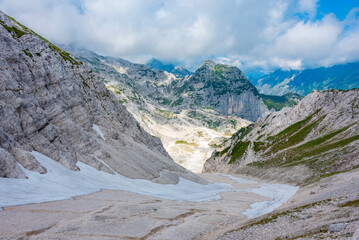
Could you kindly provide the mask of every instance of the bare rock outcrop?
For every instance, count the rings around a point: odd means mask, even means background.
[[[16,163],[16,161],[13,155],[12,156],[9,152],[2,148],[0,148],[0,177],[15,178],[26,178],[25,174],[23,173],[21,169]]]
[[[28,151],[18,148],[11,148],[10,151],[13,155],[17,162],[19,163],[25,168],[31,171],[35,171],[41,173],[39,174],[43,174],[47,172],[46,168],[45,168],[36,160],[34,156],[29,153]]]
[[[207,59],[202,66],[198,68],[192,76],[184,80],[181,86],[176,94],[186,98],[186,104],[194,108],[197,106],[209,107],[214,109],[220,113],[226,115],[235,115],[247,120],[254,121],[268,114],[269,110],[261,99],[257,90],[248,80],[242,71],[236,67],[222,64],[217,64]]]

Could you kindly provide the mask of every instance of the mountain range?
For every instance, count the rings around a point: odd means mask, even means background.
[[[160,137],[165,147],[175,161],[192,170],[197,172],[201,171],[203,162],[208,158],[217,145],[233,133],[240,128],[249,124],[249,120],[241,119],[235,115],[227,116],[220,113],[209,107],[204,107],[195,102],[192,97],[183,92],[185,89],[185,83],[189,82],[191,77],[177,78],[172,74],[165,71],[150,68],[145,65],[132,63],[120,58],[114,58],[101,56],[86,50],[68,48],[76,57],[90,67],[94,73],[98,74],[109,90],[113,92],[121,103],[129,110],[144,129],[153,135]]]
[[[21,238],[50,239],[54,238],[83,239],[96,238],[141,239],[356,239],[359,235],[359,173],[359,89],[314,91],[303,97],[294,93],[277,96],[262,95],[239,68],[206,60],[193,74],[180,77],[166,71],[151,68],[143,64],[135,64],[120,58],[105,57],[86,50],[74,49],[70,53],[58,47],[0,11],[0,208],[0,234],[3,239]],[[195,174],[182,166],[203,169],[204,175]],[[340,81],[344,83],[356,82],[348,78]]]
[[[292,70],[288,71],[282,70],[278,70],[274,72],[257,79],[251,79],[252,83],[257,87],[260,93],[274,95],[282,95],[288,93],[297,93],[302,95],[306,95],[313,91],[336,89],[347,90],[355,88],[359,88],[359,62],[354,62],[340,65],[336,65],[329,67],[323,67],[301,70]]]
[[[281,97],[259,94],[257,90],[248,80],[241,70],[235,67],[221,64],[217,64],[209,60],[205,61],[192,75],[187,75],[183,78],[177,77],[166,71],[153,68],[143,64],[136,64],[120,58],[106,57],[84,49],[79,49],[67,46],[62,46],[90,67],[105,83],[108,89],[114,92],[120,101],[130,111],[145,130],[155,136],[160,137],[170,155],[179,163],[195,172],[200,172],[203,164],[213,150],[238,129],[261,117],[270,112],[268,108],[272,110],[278,110],[286,106],[293,106],[302,98],[297,94],[291,94]],[[166,65],[153,58],[152,63],[154,67],[171,70],[174,65]]]

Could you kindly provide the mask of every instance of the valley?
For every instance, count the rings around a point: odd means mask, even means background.
[[[122,58],[106,57],[84,49],[63,46],[64,50],[4,13],[0,12],[0,212],[0,239],[355,239],[359,237],[359,89],[317,91],[311,86],[280,96],[266,95],[257,89],[237,67],[206,60],[193,73],[179,66],[166,65],[152,59],[148,65],[133,63]]]

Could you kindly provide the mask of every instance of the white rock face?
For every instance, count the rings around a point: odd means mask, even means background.
[[[28,29],[11,20],[5,14],[0,13],[1,24],[0,29],[0,143],[1,150],[0,171],[2,177],[24,178],[23,172],[17,166],[16,161],[23,165],[26,169],[42,172],[46,171],[35,159],[30,157],[28,152],[35,150],[61,163],[71,170],[78,170],[76,162],[81,161],[100,170],[112,172],[95,158],[97,157],[105,161],[111,168],[127,177],[149,179],[158,182],[176,183],[179,176],[190,179],[200,181],[200,179],[183,168],[175,164],[163,147],[161,141],[145,132],[127,110],[119,102],[97,77],[92,71],[66,53],[44,40]],[[105,137],[100,136],[93,128],[94,124],[99,126]]]

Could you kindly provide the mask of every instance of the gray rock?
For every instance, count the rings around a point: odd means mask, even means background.
[[[210,107],[225,115],[236,115],[244,119],[255,121],[259,118],[264,116],[269,113],[269,111],[261,99],[257,90],[248,80],[242,71],[236,67],[216,63],[207,60],[201,67],[197,69],[193,75],[182,84],[186,86],[183,90],[182,97],[186,99],[186,104],[195,107],[198,105],[205,107]],[[187,95],[191,96],[186,98]]]
[[[358,227],[354,234],[352,240],[359,240],[359,229]]]
[[[67,53],[41,38],[32,31],[7,17],[4,13],[0,12],[0,120],[0,134],[1,160],[0,175],[6,177],[25,177],[16,162],[17,157],[26,168],[41,172],[45,171],[29,154],[22,151],[37,151],[61,163],[71,170],[79,170],[75,163],[80,160],[100,170],[106,168],[94,160],[94,153],[99,151],[104,160],[117,172],[131,178],[155,179],[161,176],[162,169],[172,169],[179,176],[200,181],[200,179],[174,163],[165,150],[160,140],[152,136],[143,130],[134,118],[106,87],[97,75],[93,73],[83,64]],[[106,145],[92,129],[94,123],[98,124],[106,136]],[[173,182],[173,177],[164,176],[162,182]],[[5,149],[13,149],[15,157]],[[10,31],[9,28],[17,28],[19,31]]]
[[[329,234],[330,233],[343,231],[345,228],[346,224],[344,223],[337,223],[335,224],[331,224],[328,229]]]
[[[12,154],[9,153],[9,152],[2,148],[0,148],[0,177],[11,178],[26,178],[26,176],[21,169],[17,164],[15,159]]]
[[[46,168],[45,168],[36,160],[34,156],[29,153],[29,152],[19,148],[11,148],[11,152],[14,156],[17,162],[19,163],[25,168],[31,171],[35,171],[41,173],[39,174],[43,174],[47,172]]]
[[[323,188],[327,187],[329,184],[330,183],[326,182],[319,185],[321,186],[319,187]]]

